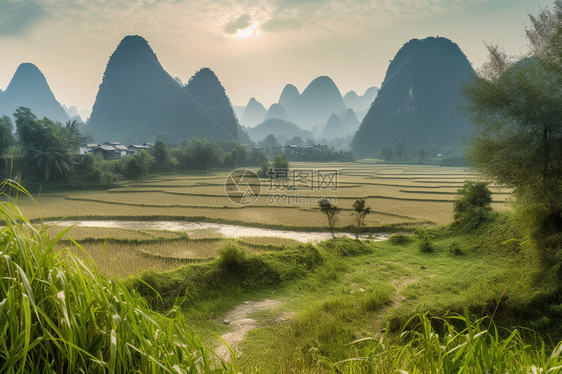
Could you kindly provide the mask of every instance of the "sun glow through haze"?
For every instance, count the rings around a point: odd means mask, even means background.
[[[257,22],[245,28],[237,30],[235,34],[233,36],[238,39],[247,39],[255,37],[259,35],[259,31],[258,24]]]

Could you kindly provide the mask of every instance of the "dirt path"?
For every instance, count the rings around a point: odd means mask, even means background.
[[[247,301],[237,306],[231,311],[224,316],[224,323],[232,326],[233,330],[222,335],[221,337],[234,352],[238,343],[242,341],[247,332],[260,326],[259,323],[254,319],[248,317],[248,315],[258,311],[274,308],[282,304],[280,300],[266,299],[259,301]],[[226,361],[230,360],[230,353],[225,345],[221,341],[221,345],[214,351],[221,359]]]
[[[420,278],[412,277],[407,278],[395,280],[391,282],[395,288],[395,292],[393,297],[390,303],[384,306],[378,311],[379,317],[375,325],[375,337],[380,337],[383,333],[383,316],[387,314],[390,310],[399,308],[404,300],[407,299],[400,293],[404,288],[410,284],[418,282]]]

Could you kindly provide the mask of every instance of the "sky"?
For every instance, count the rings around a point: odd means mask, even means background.
[[[267,106],[277,101],[284,86],[290,82],[301,91],[315,78],[322,75],[330,75],[344,95],[349,89],[361,94],[370,86],[380,86],[389,63],[401,46],[411,39],[432,36],[446,37],[457,43],[477,70],[487,59],[486,44],[500,45],[508,54],[519,55],[526,53],[527,42],[524,36],[529,14],[537,14],[541,9],[552,5],[554,0],[0,0],[0,89],[5,90],[18,65],[24,62],[34,63],[41,69],[59,102],[68,106],[74,105],[80,110],[91,110],[109,57],[124,36],[134,34],[144,36],[169,74],[186,82],[200,68],[209,67],[217,74],[234,105],[245,105],[252,96]]]

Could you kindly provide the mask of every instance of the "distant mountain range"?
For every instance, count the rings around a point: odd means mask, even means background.
[[[17,69],[14,75],[5,91],[0,93],[0,116],[12,116],[17,108],[21,106],[28,107],[39,118],[48,117],[49,119],[63,123],[69,120],[69,117],[59,102],[58,102],[50,88],[45,77],[38,67],[31,63],[22,63]]]
[[[88,124],[88,130],[95,139],[100,141],[109,139],[123,143],[139,143],[152,140],[159,134],[166,133],[169,139],[176,141],[188,140],[196,136],[206,140],[229,139],[238,139],[237,121],[225,91],[218,79],[210,69],[202,69],[190,79],[189,83],[185,86],[170,76],[163,68],[146,40],[138,35],[124,37],[110,58],[105,71]]]
[[[249,101],[244,110],[243,114],[241,118],[241,124],[251,127],[257,125],[263,121],[267,111],[264,106],[260,103],[252,96]]]
[[[281,119],[271,118],[262,123],[257,126],[250,128],[245,128],[252,141],[257,142],[262,140],[270,134],[274,135],[279,143],[283,144],[294,137],[301,137],[303,141],[310,139],[314,139],[314,135],[309,131],[303,129],[293,123]]]
[[[348,92],[343,98],[344,101],[347,107],[353,110],[360,121],[364,118],[373,102],[375,100],[379,90],[377,87],[371,87],[366,90],[364,94],[360,96],[353,90]]]
[[[263,105],[252,97],[246,107],[237,107],[237,112],[244,114],[239,116],[241,124],[247,127],[252,127],[271,119],[279,119],[294,124],[298,128],[315,134],[317,138],[324,138],[328,141],[330,136],[338,138],[346,138],[353,134],[359,126],[359,121],[358,117],[363,118],[371,104],[374,100],[378,91],[377,87],[370,87],[361,97],[353,91],[348,92],[345,98],[341,96],[341,92],[331,78],[324,76],[320,76],[312,81],[301,94],[294,85],[288,84],[284,87],[277,103],[274,103],[266,112]],[[297,135],[288,132],[284,135],[290,138]],[[286,126],[287,131],[295,128]],[[340,125],[345,121],[344,128]],[[351,116],[349,110],[353,112]],[[336,121],[339,125],[335,125]]]
[[[354,111],[350,108],[345,111],[339,115],[332,114],[325,125],[320,136],[320,139],[330,140],[340,138],[346,138],[355,134],[355,133],[359,127],[360,123]]]
[[[354,152],[361,157],[377,156],[385,146],[400,149],[404,155],[413,154],[422,148],[445,154],[455,152],[470,129],[468,118],[458,108],[465,105],[459,88],[476,74],[465,55],[455,43],[445,38],[412,39],[399,50],[389,66],[381,88],[371,87],[361,95],[354,91],[349,91],[343,96],[333,80],[326,76],[316,77],[301,93],[294,85],[288,84],[283,88],[278,101],[267,109],[253,97],[245,107],[233,107],[219,79],[210,68],[200,69],[185,86],[182,81],[169,75],[162,66],[146,40],[138,35],[124,37],[109,59],[91,114],[61,105],[56,99],[41,71],[34,64],[24,63],[19,66],[5,91],[0,90],[0,115],[11,116],[19,106],[29,107],[39,117],[46,117],[62,123],[70,119],[80,121],[91,115],[85,130],[97,141],[112,140],[124,143],[143,143],[165,133],[173,141],[187,140],[196,136],[208,140],[239,139],[245,143],[260,140],[273,133],[281,143],[296,136],[334,144],[348,144],[351,137]]]
[[[462,137],[468,133],[470,127],[469,120],[459,109],[464,103],[460,90],[463,84],[469,82],[475,73],[467,58],[457,45],[448,39],[431,37],[422,40],[412,39],[401,48],[389,65],[383,84],[353,140],[353,151],[361,157],[370,157],[378,155],[384,146],[402,148],[405,154],[413,154],[421,148],[428,150],[434,149],[445,154],[453,151],[461,145]]]

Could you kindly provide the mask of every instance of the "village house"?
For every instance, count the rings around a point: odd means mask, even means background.
[[[308,160],[312,158],[316,158],[321,157],[326,155],[330,153],[329,147],[325,144],[316,144],[314,145],[308,145],[304,146],[296,145],[288,145],[284,147],[284,153],[288,160]]]
[[[150,147],[151,143],[145,143],[142,145],[131,145],[128,147],[123,145],[118,142],[108,141],[101,144],[94,143],[92,144],[87,144],[79,148],[79,153],[83,155],[86,154],[94,154],[92,155],[101,154],[105,160],[112,160],[119,159],[128,155],[132,156],[137,155],[140,150],[146,150]]]

